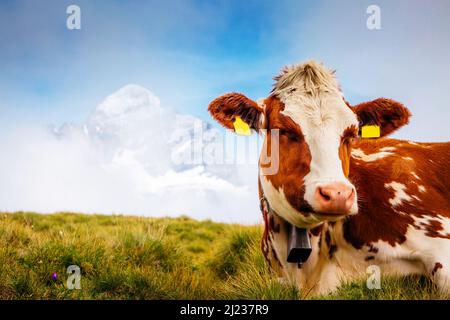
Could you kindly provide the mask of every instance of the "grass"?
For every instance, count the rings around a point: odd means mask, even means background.
[[[262,226],[243,226],[193,220],[187,217],[173,218],[150,218],[62,213],[47,215],[26,212],[0,213],[0,299],[299,299],[303,296],[295,286],[279,283],[267,267],[260,251],[259,243],[262,232]],[[334,293],[317,299],[434,299],[440,298],[434,286],[426,278],[409,277],[405,278],[383,278],[381,290],[368,290],[364,282],[346,283]],[[66,285],[67,276],[66,271],[69,264],[81,267],[81,290],[69,290]],[[59,275],[56,280],[51,277],[55,272]]]

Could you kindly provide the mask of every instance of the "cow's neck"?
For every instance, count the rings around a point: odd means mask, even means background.
[[[287,252],[287,262],[297,264],[299,268],[307,261],[312,251],[310,239],[310,233],[308,229],[299,228],[285,221],[283,223],[287,238],[286,246]],[[260,207],[265,223],[265,228],[264,237],[269,237],[269,235],[272,231],[273,226],[269,222],[270,217],[276,216],[277,218],[282,219],[278,213],[274,211],[269,202],[262,191],[260,189]]]

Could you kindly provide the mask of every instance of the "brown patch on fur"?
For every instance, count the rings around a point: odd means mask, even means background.
[[[322,224],[314,228],[310,229],[310,233],[314,236],[318,236],[321,233],[323,226]]]
[[[329,251],[329,258],[332,259],[334,255],[334,254],[337,250],[337,246],[333,244],[331,246],[330,244]]]
[[[271,247],[272,255],[274,260],[277,262],[280,267],[282,267],[282,264],[278,257],[277,253],[276,252],[276,251],[272,245]]]
[[[328,253],[329,259],[332,259],[334,255],[334,254],[337,250],[337,248],[336,244],[333,243],[333,240],[331,236],[331,231],[329,225],[328,227],[328,223],[325,223],[324,226],[325,232],[324,234],[325,246],[326,244],[325,248],[322,249],[325,250],[328,248]]]
[[[261,208],[264,222],[264,230],[260,245],[265,259],[269,264],[269,266],[271,266],[271,262],[269,256],[269,243],[270,239],[269,238],[269,234],[270,228],[268,220],[268,212],[265,211],[264,208]],[[263,196],[260,180],[258,179],[259,198],[261,199]]]
[[[426,232],[425,234],[430,237],[437,238],[435,237],[450,239],[450,235],[449,233],[445,234],[440,233],[445,230],[444,229],[441,222],[437,220],[430,220],[426,223],[420,223],[423,227],[422,231],[423,230],[427,231]]]
[[[358,135],[358,130],[356,126],[352,125],[344,130],[341,138],[339,150],[339,157],[341,161],[344,174],[347,178],[349,175],[350,167],[351,149],[353,144],[355,140]]]
[[[318,254],[320,257],[320,255],[322,251],[322,244],[323,232],[320,232],[319,236],[318,245]]]
[[[435,265],[431,273],[433,277],[435,274],[438,270],[443,268],[443,265],[441,263],[437,262],[436,264],[435,262]]]
[[[331,237],[330,232],[331,231],[327,230],[325,232],[325,242],[328,248],[331,246]]]
[[[269,253],[269,240],[270,242],[269,235],[269,229],[267,219],[267,214],[264,213],[263,215],[264,221],[264,231],[263,236],[261,242],[261,249],[265,258],[269,263],[270,265],[270,260],[268,255]]]
[[[280,134],[279,137],[279,171],[275,174],[265,176],[278,191],[282,188],[289,203],[298,211],[307,216],[312,210],[311,206],[304,200],[304,186],[300,183],[309,172],[310,168],[311,156],[308,145],[304,140],[304,137],[299,125],[290,118],[280,113],[284,110],[284,104],[275,96],[271,96],[265,100],[265,111],[268,130],[264,143],[263,148],[268,148],[271,144],[271,130],[278,129]],[[271,156],[270,152],[266,152]]]
[[[280,232],[280,224],[276,223],[275,220],[274,216],[272,215],[270,215],[269,220],[269,224],[270,228],[273,232],[278,233]]]
[[[320,251],[321,246],[322,236],[323,224],[322,224],[318,226],[309,230],[309,236],[312,237],[318,237],[318,249],[319,247],[318,253],[320,256],[321,249]]]

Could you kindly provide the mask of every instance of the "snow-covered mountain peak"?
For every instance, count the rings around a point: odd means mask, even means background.
[[[109,96],[97,106],[95,113],[101,113],[107,116],[114,116],[136,111],[142,108],[160,109],[160,102],[159,98],[146,88],[135,84],[128,84],[118,90]]]

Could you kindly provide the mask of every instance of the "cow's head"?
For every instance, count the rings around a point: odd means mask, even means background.
[[[275,78],[276,82],[270,96],[258,103],[241,94],[231,92],[212,101],[208,109],[213,117],[226,128],[233,129],[233,123],[238,116],[254,130],[266,129],[265,146],[271,145],[271,131],[279,129],[279,168],[275,174],[265,175],[260,169],[260,180],[263,191],[273,209],[281,216],[289,222],[300,227],[312,227],[326,220],[333,221],[358,213],[358,201],[355,186],[348,180],[351,146],[359,136],[360,128],[364,125],[378,125],[381,129],[381,136],[386,136],[407,123],[410,115],[409,110],[400,103],[387,99],[379,99],[352,107],[345,101],[333,72],[313,61],[283,69],[280,75]]]

